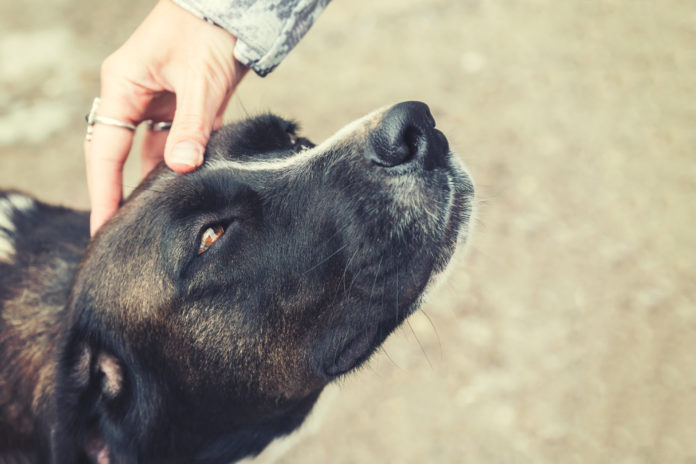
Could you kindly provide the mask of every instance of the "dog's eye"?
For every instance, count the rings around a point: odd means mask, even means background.
[[[221,237],[224,232],[224,228],[219,224],[217,224],[206,228],[201,237],[198,253],[198,255],[202,254],[209,248]]]
[[[293,145],[297,144],[298,140],[298,137],[294,133],[288,132],[290,143]]]

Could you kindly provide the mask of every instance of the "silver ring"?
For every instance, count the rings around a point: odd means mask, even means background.
[[[147,120],[143,122],[146,124],[148,130],[155,131],[166,131],[170,130],[172,125],[172,121],[163,121],[155,122],[151,120]]]
[[[96,97],[93,102],[90,112],[85,117],[87,124],[87,131],[85,139],[88,141],[92,140],[93,127],[97,123],[123,128],[133,131],[136,131],[136,126],[127,122],[121,121],[114,118],[96,115],[96,111],[101,101],[99,97]]]

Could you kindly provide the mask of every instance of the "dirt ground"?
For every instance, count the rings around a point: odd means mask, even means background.
[[[296,50],[267,79],[249,75],[230,106],[229,120],[268,110],[300,120],[308,136],[319,142],[349,121],[385,104],[411,99],[426,101],[455,150],[472,170],[479,194],[479,215],[469,255],[458,264],[450,280],[366,368],[342,382],[300,441],[279,456],[265,456],[269,463],[696,463],[696,64],[696,7],[689,1],[555,0],[335,0]],[[99,62],[126,38],[153,4],[146,1],[0,0],[0,185],[31,191],[47,201],[87,207],[82,155],[83,118],[98,90]],[[136,159],[128,168],[127,186],[138,183]]]

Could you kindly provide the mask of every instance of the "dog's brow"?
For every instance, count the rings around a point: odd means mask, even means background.
[[[255,161],[225,160],[225,153],[220,152],[220,149],[216,149],[216,154],[220,157],[214,161],[207,163],[208,169],[216,170],[221,169],[233,169],[247,171],[271,171],[284,170],[308,164],[310,161],[324,153],[329,153],[332,147],[338,144],[352,134],[367,124],[379,114],[384,112],[388,106],[385,106],[374,111],[365,116],[354,121],[345,126],[321,144],[309,149],[304,150],[292,156],[273,160]]]
[[[316,148],[304,150],[293,156],[267,161],[247,161],[219,159],[206,163],[208,170],[218,170],[222,169],[227,170],[231,169],[247,171],[268,171],[285,170],[297,166],[301,166],[306,164],[320,153]]]

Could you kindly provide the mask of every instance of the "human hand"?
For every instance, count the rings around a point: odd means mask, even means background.
[[[174,121],[169,132],[146,131],[142,147],[142,175],[148,174],[163,158],[171,170],[181,173],[192,171],[203,163],[203,153],[211,132],[222,125],[223,113],[234,90],[248,69],[232,57],[236,38],[223,29],[202,20],[169,0],[161,0],[126,43],[103,62],[101,72],[101,102],[96,112],[100,116],[112,118],[135,125],[145,120],[162,121]],[[84,143],[88,186],[92,207],[90,226],[92,236],[116,212],[123,197],[122,169],[131,149],[134,133],[128,129],[97,123],[93,128],[91,140]]]

